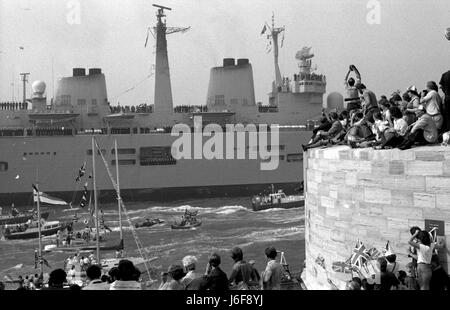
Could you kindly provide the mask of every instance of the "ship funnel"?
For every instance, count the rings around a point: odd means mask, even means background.
[[[236,65],[235,64],[235,59],[233,58],[224,58],[223,61],[223,67],[232,66]]]
[[[85,74],[85,68],[73,68],[73,75],[74,77],[79,76],[85,76],[86,72]]]
[[[236,112],[245,107],[255,106],[256,104],[254,90],[254,86],[252,66],[247,59],[238,59],[238,65],[235,65],[235,60],[232,58],[224,58],[222,67],[215,67],[211,69],[207,98],[208,111],[221,111],[228,110]]]
[[[89,71],[89,75],[97,75],[102,73],[101,69],[99,68],[90,68]]]
[[[248,65],[249,63],[249,59],[241,58],[243,59],[238,59],[237,61],[237,65],[239,66]]]

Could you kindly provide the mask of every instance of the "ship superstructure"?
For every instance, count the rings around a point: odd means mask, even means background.
[[[130,199],[150,198],[167,199],[183,196],[194,196],[244,194],[275,184],[288,191],[298,186],[302,179],[302,153],[300,145],[309,139],[313,125],[312,120],[320,115],[326,83],[325,77],[311,72],[311,53],[303,48],[297,55],[300,70],[291,78],[276,75],[269,97],[269,105],[258,105],[255,100],[252,65],[247,58],[224,58],[222,66],[211,68],[206,103],[194,107],[180,106],[173,107],[166,34],[183,31],[190,28],[176,28],[166,27],[164,7],[157,6],[155,84],[154,105],[123,107],[111,106],[108,100],[105,75],[101,68],[74,68],[71,76],[59,79],[55,96],[50,101],[45,94],[45,82],[37,81],[32,84],[33,96],[23,102],[6,102],[0,104],[0,204],[26,204],[30,185],[38,171],[41,187],[51,194],[58,193],[58,197],[71,199],[80,186],[75,180],[79,166],[87,161],[89,170],[89,159],[92,154],[89,141],[92,134],[96,135],[103,152],[112,165],[119,164],[123,197]],[[174,159],[171,144],[178,138],[169,134],[174,124],[186,124],[193,129],[195,116],[201,116],[203,126],[212,123],[222,126],[226,124],[280,124],[279,144],[267,148],[279,148],[279,164],[277,169],[264,171],[260,170],[260,163],[269,158],[246,159]],[[113,188],[107,174],[97,176],[97,186],[104,199]],[[116,164],[113,144],[117,139],[119,160]],[[250,146],[246,140],[246,153]],[[277,48],[278,43],[274,38],[273,43]],[[210,138],[203,136],[203,142]]]

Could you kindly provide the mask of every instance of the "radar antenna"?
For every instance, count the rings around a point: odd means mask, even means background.
[[[269,53],[271,49],[271,45],[273,45],[274,56],[275,74],[275,81],[277,86],[281,84],[281,75],[278,63],[278,50],[279,52],[278,43],[278,36],[282,33],[283,35],[282,40],[281,47],[283,46],[285,29],[285,26],[281,27],[275,27],[275,18],[273,12],[272,17],[272,22],[271,26],[266,22],[262,30],[261,35],[267,34],[266,35],[268,42],[267,49]]]
[[[158,24],[164,25],[165,35],[179,32],[184,33],[188,31],[191,27],[165,27],[165,21],[162,20],[163,17],[166,17],[164,10],[172,10],[171,8],[155,4],[152,4],[153,6],[158,8],[157,15]],[[147,30],[147,35],[145,43],[145,48],[147,45],[150,32],[155,39],[156,39],[155,32],[156,34],[158,30],[157,27],[154,27],[154,31],[153,32],[150,26]]]

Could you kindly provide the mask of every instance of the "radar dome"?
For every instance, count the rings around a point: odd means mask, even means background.
[[[44,94],[46,89],[46,85],[44,81],[37,80],[32,83],[32,89],[34,94]]]

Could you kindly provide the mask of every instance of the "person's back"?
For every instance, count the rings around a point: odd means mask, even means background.
[[[281,290],[281,281],[283,272],[283,268],[280,263],[276,262],[277,250],[273,247],[268,247],[265,251],[266,256],[268,260],[266,268],[262,276],[263,282],[262,280],[264,290]]]
[[[101,271],[100,267],[96,265],[91,265],[93,266],[88,267],[86,271],[87,276],[90,281],[88,285],[83,288],[83,290],[109,290],[110,288],[109,284],[105,283],[100,280],[101,275]]]
[[[131,261],[127,260],[120,260],[118,267],[118,274],[119,280],[114,281],[110,286],[109,290],[142,290],[141,284],[134,279],[135,273],[136,273],[136,269]]]

